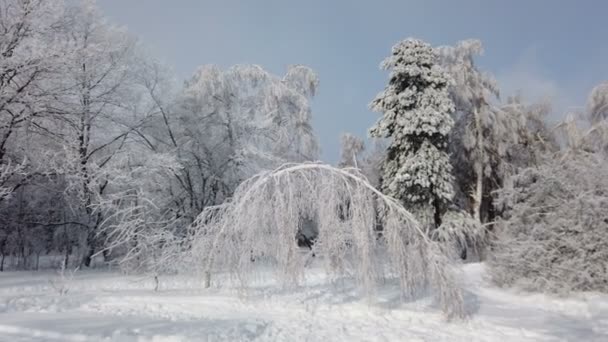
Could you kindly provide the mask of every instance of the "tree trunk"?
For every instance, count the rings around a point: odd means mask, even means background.
[[[90,230],[88,234],[86,243],[87,247],[83,257],[82,263],[81,264],[87,267],[90,267],[92,262],[92,258],[95,253],[100,246],[98,244],[98,237],[96,233],[98,227],[100,222],[99,215],[97,221],[94,223],[94,227]]]
[[[474,117],[477,140],[476,142],[477,146],[477,154],[475,166],[475,173],[476,181],[475,188],[472,195],[472,208],[473,212],[472,214],[473,218],[479,222],[481,222],[481,211],[483,188],[483,162],[484,158],[483,135],[481,124],[481,120],[479,112],[477,109],[474,109]]]
[[[87,267],[90,267],[91,265],[92,258],[93,252],[94,252],[92,248],[89,248],[85,254],[83,258],[82,264]]]
[[[66,248],[66,251],[64,259],[63,264],[64,269],[67,269],[69,266],[69,260],[70,250],[67,246]]]
[[[110,251],[108,249],[104,249],[102,253],[104,262],[106,262],[110,261]]]
[[[434,229],[436,229],[440,226],[442,222],[441,217],[442,212],[441,203],[439,199],[439,198],[436,197],[434,200]]]
[[[81,264],[87,267],[91,267],[92,257],[95,252],[94,246],[90,243],[89,239],[87,239],[87,248],[83,256],[83,258]]]
[[[5,255],[3,252],[2,257],[0,261],[0,272],[3,272],[4,270]]]

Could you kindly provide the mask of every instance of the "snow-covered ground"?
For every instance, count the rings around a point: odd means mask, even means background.
[[[0,341],[328,341],[608,341],[608,296],[597,294],[581,294],[562,299],[495,288],[484,281],[484,267],[481,263],[464,265],[467,306],[472,315],[468,320],[448,322],[429,298],[403,304],[391,291],[381,291],[374,303],[343,287],[337,288],[323,283],[320,276],[311,276],[304,287],[294,290],[278,290],[275,286],[261,285],[246,292],[230,287],[203,289],[200,280],[194,277],[162,277],[159,292],[154,292],[154,281],[149,278],[126,276],[110,271],[78,271],[71,281],[64,282],[53,272],[0,272]],[[61,289],[66,289],[67,293],[60,295]]]

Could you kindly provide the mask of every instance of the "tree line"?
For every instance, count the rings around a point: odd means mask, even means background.
[[[290,65],[283,75],[275,75],[256,65],[236,65],[226,70],[210,65],[200,67],[180,85],[169,68],[150,57],[144,46],[127,31],[108,22],[92,0],[68,4],[57,1],[31,0],[0,0],[0,270],[7,266],[24,269],[37,268],[41,255],[60,255],[63,266],[90,266],[94,255],[158,273],[175,269],[177,254],[192,253],[211,260],[208,249],[227,254],[224,259],[243,267],[241,253],[251,260],[274,254],[264,249],[275,245],[277,260],[292,255],[275,244],[303,237],[312,250],[314,244],[326,254],[338,253],[331,267],[344,266],[345,251],[356,247],[365,282],[375,278],[370,262],[376,243],[386,238],[396,261],[412,245],[449,244],[464,259],[475,257],[487,259],[499,284],[523,284],[535,289],[606,289],[607,270],[600,264],[606,250],[607,199],[608,87],[603,83],[592,90],[586,109],[555,124],[549,122],[550,103],[527,103],[524,93],[505,97],[492,75],[479,69],[474,61],[484,51],[479,40],[464,40],[452,46],[433,47],[423,41],[409,38],[396,44],[381,66],[389,72],[388,84],[369,104],[381,117],[369,131],[373,147],[366,148],[364,140],[351,134],[343,134],[339,170],[304,163],[319,159],[319,145],[312,128],[310,103],[320,83],[314,71],[303,65]],[[415,268],[428,268],[428,277],[438,276],[429,267],[426,251],[417,249]],[[272,243],[253,240],[271,231],[282,236]],[[213,229],[230,232],[232,239],[219,244]],[[566,280],[554,269],[581,270]],[[373,235],[348,235],[349,227],[359,232],[371,229]],[[425,235],[405,231],[419,224]],[[329,205],[320,208],[307,191],[322,197],[315,200]],[[259,222],[249,233],[237,229]],[[284,259],[280,265],[295,267]],[[395,234],[398,226],[409,227]]]
[[[255,65],[238,65],[224,71],[214,66],[202,66],[180,87],[168,68],[150,57],[143,46],[124,29],[110,24],[91,0],[67,5],[59,1],[29,0],[3,0],[0,4],[0,121],[0,249],[2,270],[8,256],[17,268],[35,268],[40,254],[59,253],[65,255],[64,263],[90,265],[92,255],[104,248],[106,238],[100,228],[120,220],[121,210],[149,202],[155,209],[153,219],[175,229],[188,226],[205,207],[222,203],[240,182],[261,170],[290,161],[314,160],[318,158],[318,142],[312,131],[309,100],[315,93],[318,83],[317,77],[311,69],[297,65],[290,66],[284,75],[274,75]],[[137,215],[137,208],[127,215]]]

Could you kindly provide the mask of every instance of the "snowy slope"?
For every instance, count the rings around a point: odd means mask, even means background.
[[[523,294],[490,286],[483,278],[483,264],[469,264],[464,267],[467,288],[466,301],[472,316],[468,321],[447,322],[429,298],[402,304],[390,290],[378,293],[379,302],[371,303],[352,291],[323,285],[321,276],[311,276],[306,285],[296,290],[282,291],[261,282],[259,287],[245,293],[229,287],[202,289],[199,280],[193,277],[162,277],[160,292],[153,292],[154,282],[150,279],[123,275],[113,272],[79,272],[67,285],[68,293],[60,296],[57,290],[61,282],[53,272],[0,272],[0,341],[312,341],[608,341],[608,296],[597,294],[577,294],[566,300],[535,294]]]

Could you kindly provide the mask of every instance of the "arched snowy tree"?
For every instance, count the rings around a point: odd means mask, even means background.
[[[389,195],[400,200],[417,212],[420,219],[430,227],[440,226],[440,218],[444,207],[453,197],[451,166],[447,152],[447,140],[454,123],[450,114],[454,111],[454,105],[449,96],[448,87],[450,78],[438,64],[437,54],[429,44],[415,39],[407,39],[395,45],[390,56],[381,64],[383,68],[391,71],[389,84],[371,103],[372,110],[382,113],[382,117],[370,130],[371,137],[392,138],[385,163],[382,188]]]
[[[434,289],[441,307],[449,315],[463,316],[463,298],[454,273],[453,264],[443,245],[432,240],[414,218],[398,201],[379,192],[355,169],[341,169],[322,164],[307,163],[285,165],[273,171],[262,173],[242,183],[230,201],[218,207],[208,208],[198,217],[188,259],[198,263],[203,262],[209,287],[211,272],[229,269],[243,285],[248,284],[249,278],[258,265],[272,265],[281,279],[289,283],[302,279],[306,266],[313,254],[322,260],[328,275],[341,278],[352,277],[370,294],[382,280],[397,278],[404,297],[414,297],[429,288]],[[304,255],[299,251],[295,238],[302,222],[301,217],[313,217],[318,226],[319,234],[311,251]],[[378,234],[377,225],[383,226],[382,234]],[[350,203],[346,208],[342,203]]]

